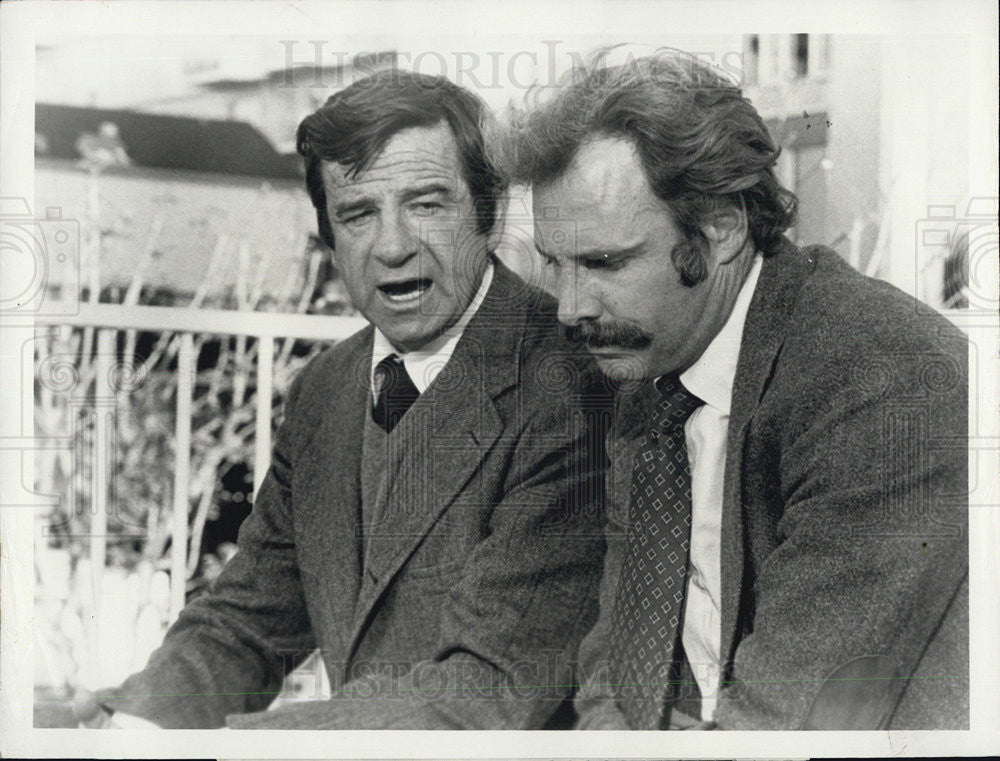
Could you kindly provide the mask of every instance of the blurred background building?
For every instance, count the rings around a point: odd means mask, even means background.
[[[967,302],[969,239],[976,239],[976,252],[988,252],[997,214],[996,197],[973,197],[974,186],[986,187],[996,171],[995,133],[990,114],[989,76],[963,37],[942,35],[924,38],[796,34],[788,35],[747,35],[742,42],[745,90],[786,150],[779,164],[779,176],[800,198],[800,219],[794,235],[800,242],[829,244],[861,272],[885,279],[935,307],[958,307]],[[992,152],[992,166],[977,165]],[[977,266],[993,266],[979,255]]]
[[[225,302],[238,279],[237,243],[249,244],[252,262],[267,261],[257,273],[262,287],[275,299],[289,288],[289,272],[301,272],[308,252],[320,245],[315,234],[315,214],[303,189],[301,159],[294,151],[296,125],[334,91],[364,74],[395,63],[393,52],[358,53],[329,65],[287,64],[280,41],[246,38],[171,41],[141,37],[73,38],[37,48],[36,165],[36,200],[38,208],[60,207],[63,218],[81,220],[96,217],[100,240],[83,249],[83,283],[101,288],[126,288],[143,259],[136,253],[152,245],[155,254],[143,271],[145,286],[175,298],[190,297],[203,282],[214,251],[222,246],[211,286]],[[114,135],[118,157],[100,155],[101,131]],[[95,172],[101,175],[98,188],[92,180]],[[99,241],[100,256],[92,255]]]
[[[586,49],[545,43],[525,54],[471,49],[456,54],[388,49],[349,51],[333,42],[240,36],[167,38],[115,36],[59,39],[37,48],[37,199],[40,206],[62,206],[65,216],[80,218],[85,197],[79,138],[99,133],[102,124],[114,125],[130,164],[107,166],[100,196],[107,198],[101,224],[120,235],[102,251],[104,275],[122,278],[129,272],[129,249],[148,226],[157,211],[169,211],[150,281],[189,293],[213,244],[211,232],[241,231],[269,252],[275,272],[285,272],[303,250],[294,241],[314,226],[312,210],[301,191],[294,136],[297,123],[337,89],[378,68],[398,65],[446,75],[480,92],[494,108],[520,98],[529,80],[550,81]],[[970,185],[975,103],[986,95],[976,90],[973,58],[963,37],[942,35],[924,39],[818,34],[751,35],[667,39],[665,43],[695,52],[737,76],[784,148],[778,174],[800,196],[800,221],[793,234],[801,242],[831,245],[858,269],[889,280],[934,305],[943,306],[945,273],[963,272],[944,262],[960,255],[969,229],[996,213],[988,199],[972,199]],[[522,229],[505,254],[522,274],[533,267]],[[512,216],[522,228],[528,207],[516,202]],[[936,230],[926,243],[916,225],[925,222]]]

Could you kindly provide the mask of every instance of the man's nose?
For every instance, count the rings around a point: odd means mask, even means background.
[[[403,263],[413,256],[419,250],[419,236],[400,215],[385,215],[380,222],[377,238],[374,244],[373,251],[374,256],[382,263],[387,266],[397,266]]]
[[[567,326],[576,325],[585,320],[593,320],[598,318],[602,311],[599,299],[592,293],[585,278],[579,277],[576,273],[576,267],[568,265],[561,269],[556,279],[556,294],[558,301],[558,318],[561,323]]]

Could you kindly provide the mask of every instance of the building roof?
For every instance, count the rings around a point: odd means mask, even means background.
[[[302,175],[301,158],[295,154],[280,154],[261,133],[245,122],[193,118],[115,109],[106,109],[37,103],[35,132],[41,136],[42,154],[55,158],[76,159],[81,157],[76,147],[81,135],[98,133],[102,124],[109,122],[117,125],[119,137],[132,163],[140,166],[279,179],[299,179]]]

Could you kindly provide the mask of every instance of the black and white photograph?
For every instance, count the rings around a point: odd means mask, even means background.
[[[821,3],[694,1],[487,3],[179,1],[76,3],[23,0],[0,8],[0,353],[3,363],[0,426],[0,754],[11,757],[428,758],[667,758],[992,755],[1000,751],[1000,231],[997,3],[984,0]]]

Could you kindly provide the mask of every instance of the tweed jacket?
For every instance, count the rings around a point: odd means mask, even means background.
[[[800,251],[786,241],[765,260],[746,319],[732,396],[722,508],[720,693],[713,721],[722,729],[802,729],[961,728],[968,727],[967,342],[948,321],[891,286],[857,274],[832,251],[817,246]],[[643,424],[651,383],[620,396],[609,444],[607,552],[600,596],[601,618],[580,648],[584,683],[576,700],[580,728],[628,729],[609,683],[607,644],[628,529],[632,461],[645,435]]]
[[[376,515],[363,555],[360,484],[361,434],[370,399],[371,326],[319,355],[293,381],[268,474],[239,536],[239,549],[207,595],[188,604],[144,670],[101,698],[104,704],[169,727],[219,727],[228,720],[233,728],[331,728],[488,729],[540,727],[566,696],[579,641],[596,619],[596,593],[603,556],[603,442],[612,404],[593,361],[564,342],[555,317],[554,301],[497,263],[494,280],[482,305],[463,333],[450,360],[388,437],[385,489],[364,516]],[[334,695],[328,700],[294,702],[263,712],[281,688],[283,676],[319,647]]]

